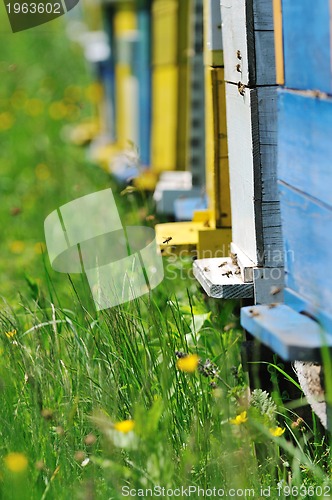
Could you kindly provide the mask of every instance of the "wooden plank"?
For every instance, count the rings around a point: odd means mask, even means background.
[[[208,230],[204,230],[200,229],[198,232],[198,237],[197,254],[198,258],[227,257],[232,236],[231,229],[229,228],[208,228]]]
[[[235,274],[238,269],[232,264],[232,260],[229,258],[213,258],[211,259],[197,259],[193,264],[193,271],[194,275],[209,296],[216,298],[232,299],[243,298],[249,298],[253,297],[253,283],[244,283],[239,275]]]
[[[240,248],[232,241],[230,246],[231,252],[236,260],[241,272],[241,276],[243,281],[247,283],[253,282],[253,274],[254,264]]]
[[[241,325],[248,331],[284,359],[287,360],[320,361],[320,352],[322,345],[327,345],[330,349],[332,346],[332,335],[325,335],[318,323],[304,315],[298,313],[286,305],[281,304],[274,307],[266,305],[247,307],[241,308]]]
[[[332,98],[327,96],[315,97],[311,93],[303,94],[282,90],[279,94],[279,158],[278,173],[281,180],[331,206],[332,202],[332,172],[331,168],[332,146],[331,136],[332,124]]]
[[[284,53],[285,77],[285,86],[294,89],[305,89],[320,90],[331,94],[332,88],[331,55],[330,10],[329,0],[316,0],[313,9],[313,4],[311,0],[302,0],[299,2],[292,0],[282,0],[283,37]]]
[[[289,288],[285,287],[284,290],[284,303],[299,313],[304,314],[314,319],[319,322],[319,323],[325,331],[332,332],[332,315],[327,314],[326,312],[319,309],[309,300]]]
[[[221,24],[221,17],[220,0],[204,0],[204,64],[207,66],[211,66],[215,67],[223,65],[223,60]]]
[[[240,95],[238,88],[234,85],[226,83],[227,123],[232,215],[233,241],[247,256],[255,265],[266,265],[274,267],[282,264],[275,261],[275,254],[272,262],[270,258],[271,249],[274,245],[282,254],[280,231],[281,224],[278,203],[278,196],[275,186],[267,189],[276,178],[276,151],[277,131],[276,108],[276,87],[268,87],[253,89],[244,88],[244,96]]]
[[[323,311],[328,315],[332,316],[332,291],[331,287],[332,277],[332,268],[330,264],[332,256],[332,233],[330,229],[332,225],[332,209],[303,193],[281,182],[280,187],[280,199],[283,224],[283,232],[285,252],[286,286],[309,301],[319,311]]]
[[[253,140],[252,128],[251,103],[255,90],[245,89],[245,95],[241,97],[236,86],[231,84],[226,83],[227,128],[228,134],[228,146],[230,178],[232,217],[232,241],[257,265],[256,236],[256,217],[254,203],[255,194],[254,169],[259,170],[259,154],[258,135],[256,133],[255,144]]]
[[[257,88],[257,102],[259,125],[259,140],[260,144],[273,145],[277,145],[277,134],[278,130],[277,117],[277,88],[273,86],[271,87]]]
[[[263,304],[283,302],[284,273],[283,268],[264,268],[253,268],[254,294],[255,304]]]
[[[175,65],[178,60],[178,55],[177,51],[178,43],[178,32],[177,28],[178,10],[178,0],[154,0],[152,4],[152,61],[153,65]]]
[[[226,111],[225,92],[224,72],[223,68],[211,68],[205,67],[206,111],[205,116],[206,138],[205,158],[206,166],[206,188],[209,201],[209,207],[213,212],[215,221],[217,227],[231,227],[231,221],[230,190],[229,185],[228,151],[227,142]]]
[[[225,79],[230,82],[237,83],[240,81],[244,84],[249,86],[262,85],[275,85],[274,42],[273,28],[271,23],[272,15],[271,4],[270,0],[264,0],[249,2],[242,0],[221,0],[222,26],[223,45],[224,49]],[[270,30],[267,30],[267,26],[270,26]]]
[[[252,0],[253,8],[254,30],[269,30],[273,31],[274,27],[273,20],[273,13],[272,2],[269,0]]]
[[[276,83],[280,85],[284,85],[284,61],[283,46],[282,23],[282,0],[273,0],[274,27],[275,47],[276,74]]]
[[[175,170],[177,166],[177,156],[176,152],[177,134],[177,118],[178,96],[178,67],[172,66],[159,66],[153,69],[152,78],[152,108],[151,167],[155,172],[159,172],[167,170]]]
[[[263,249],[263,253],[260,260],[265,267],[281,267],[284,265],[283,252],[283,245],[281,221],[280,208],[280,203],[279,202],[262,203],[260,208],[262,215],[262,229]]]

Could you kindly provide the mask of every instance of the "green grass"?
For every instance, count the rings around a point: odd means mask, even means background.
[[[249,405],[247,376],[242,367],[240,352],[243,335],[239,328],[235,303],[207,300],[189,272],[191,263],[185,260],[165,261],[165,281],[150,294],[127,304],[96,313],[84,277],[59,274],[50,268],[47,256],[38,254],[38,243],[44,241],[43,224],[45,217],[60,205],[85,194],[112,186],[125,225],[143,223],[150,210],[139,192],[122,199],[120,189],[104,172],[86,160],[86,152],[67,141],[67,128],[94,113],[86,91],[91,81],[80,50],[67,42],[61,20],[50,24],[48,32],[37,29],[14,35],[2,35],[0,65],[0,112],[2,116],[0,174],[2,246],[0,265],[2,302],[0,314],[0,499],[120,499],[123,486],[137,491],[133,497],[141,497],[141,490],[158,486],[170,489],[191,487],[191,498],[202,497],[194,488],[223,490],[226,495],[238,490],[235,496],[283,498],[318,498],[320,491],[308,488],[324,487],[331,496],[331,471],[329,443],[326,436],[308,422],[298,421],[296,412],[279,391],[278,383],[284,376],[281,365],[269,366],[274,403],[269,395],[257,392]],[[182,354],[198,354],[201,363],[193,373],[182,372],[176,364]],[[52,103],[64,101],[72,107],[68,116],[55,120]],[[135,421],[134,430],[122,434],[113,424],[130,419]],[[270,430],[279,427],[285,430],[281,437],[273,437]],[[8,462],[13,451],[22,455]]]

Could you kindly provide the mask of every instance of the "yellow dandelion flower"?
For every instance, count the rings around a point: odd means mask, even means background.
[[[238,415],[233,419],[230,419],[230,423],[234,425],[240,425],[248,421],[247,413],[248,412],[244,411]]]
[[[88,100],[93,103],[97,104],[101,101],[103,94],[103,92],[102,85],[98,83],[92,83],[86,88],[85,95]]]
[[[67,114],[67,106],[61,101],[55,101],[50,105],[48,110],[49,114],[50,117],[54,120],[60,120],[65,118]]]
[[[197,368],[199,363],[199,359],[198,355],[194,354],[178,359],[176,365],[179,370],[184,372],[191,373],[195,372]]]
[[[22,453],[16,452],[12,452],[5,456],[4,461],[6,466],[8,470],[14,473],[18,473],[22,472],[26,470],[28,466],[28,460],[26,456]]]
[[[16,329],[14,329],[14,330],[6,332],[5,333],[6,337],[9,338],[13,338],[17,333]]]
[[[4,112],[0,113],[0,131],[5,131],[10,129],[13,125],[15,120],[13,115],[11,113],[7,112]]]
[[[37,165],[35,169],[35,174],[38,180],[47,180],[51,175],[50,169],[49,168],[46,164],[42,163],[41,163]]]
[[[16,241],[12,241],[9,246],[11,252],[15,254],[22,254],[25,248],[25,244],[24,242],[19,240],[14,240]]]
[[[114,428],[118,431],[124,433],[128,433],[134,429],[135,425],[135,424],[134,420],[124,420],[114,424]]]
[[[282,429],[281,427],[277,427],[269,429],[270,433],[275,437],[279,437],[283,435],[285,431],[285,428]]]
[[[26,114],[33,117],[38,116],[42,114],[44,110],[44,103],[40,99],[34,98],[33,99],[29,99],[25,101],[24,108]]]

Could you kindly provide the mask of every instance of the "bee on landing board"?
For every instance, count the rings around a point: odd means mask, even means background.
[[[165,239],[163,242],[163,244],[168,244],[172,239],[172,237],[164,237]]]

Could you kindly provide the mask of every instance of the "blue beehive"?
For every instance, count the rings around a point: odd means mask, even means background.
[[[320,360],[322,345],[332,347],[332,271],[329,264],[332,256],[332,197],[330,189],[332,178],[331,166],[332,146],[330,133],[332,122],[332,94],[330,0],[319,0],[314,5],[308,0],[297,2],[290,0],[282,0],[283,65],[284,85],[278,90],[278,181],[282,221],[283,242],[285,261],[285,283],[284,304],[275,307],[265,306],[241,309],[241,324],[286,359],[311,360]]]

